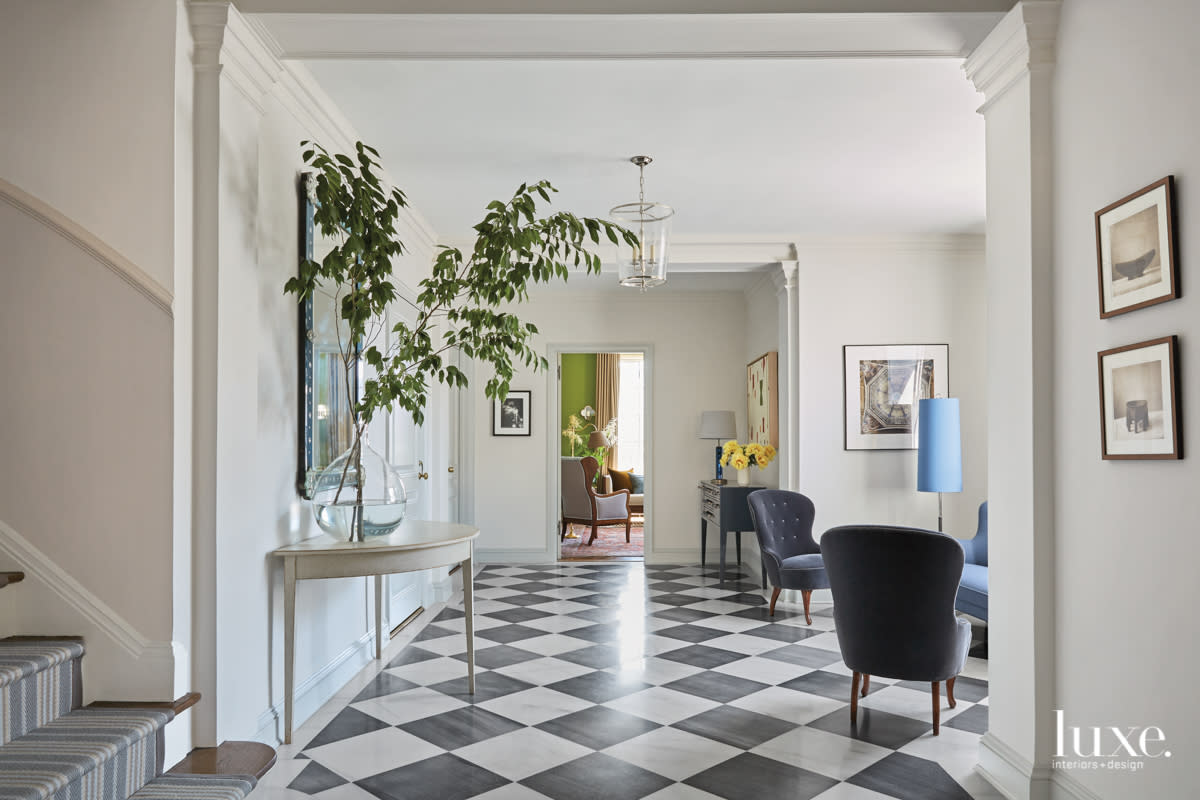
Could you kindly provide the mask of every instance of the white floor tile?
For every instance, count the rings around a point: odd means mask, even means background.
[[[708,646],[717,647],[739,653],[751,655],[755,655],[782,647],[785,643],[761,637],[738,633],[733,633],[722,637],[718,637],[708,640],[703,643]]]
[[[701,668],[667,660],[652,657],[624,662],[618,666],[610,668],[605,671],[628,677],[635,677],[650,684],[659,685],[666,683],[701,672]]]
[[[861,787],[846,783],[841,783],[816,796],[812,800],[895,800],[892,797]]]
[[[731,702],[730,705],[781,719],[798,724],[805,724],[847,705],[845,702],[810,694],[777,687],[772,687]]]
[[[428,688],[420,687],[410,690],[361,701],[350,706],[392,725],[398,725],[449,711],[466,706],[465,702]]]
[[[594,671],[590,668],[555,658],[540,658],[496,669],[495,672],[536,685],[545,685]]]
[[[930,691],[919,691],[895,685],[877,689],[873,688],[866,697],[860,699],[860,706],[877,709],[932,723],[932,699]],[[940,719],[943,724],[973,704],[959,701],[954,709],[948,707],[943,687],[940,700],[941,704]],[[872,688],[876,679],[872,678]]]
[[[315,761],[354,782],[379,773],[383,764],[387,768],[394,768],[438,755],[444,751],[424,740],[396,728],[386,728],[352,737],[305,751]]]
[[[761,657],[752,657],[743,659],[715,668],[714,671],[738,677],[757,681],[774,686],[791,680],[812,671],[812,668]]]
[[[889,755],[892,751],[886,748],[813,728],[800,727],[753,748],[751,752],[840,780],[845,780]]]
[[[665,725],[671,724],[719,706],[718,702],[658,686],[606,702],[607,707],[628,713]]]
[[[740,754],[740,749],[674,728],[663,727],[610,747],[602,751],[607,754],[675,780],[682,780]]]
[[[479,707],[521,723],[530,726],[590,707],[591,703],[576,697],[542,687],[535,687],[478,704]]]
[[[523,728],[510,733],[488,739],[454,751],[455,755],[514,781],[518,781],[556,766],[589,754],[591,749],[534,728]]]

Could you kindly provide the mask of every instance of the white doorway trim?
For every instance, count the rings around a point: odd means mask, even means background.
[[[548,346],[547,357],[550,367],[547,371],[547,398],[551,401],[546,403],[547,434],[547,450],[546,459],[548,479],[546,549],[553,561],[557,561],[560,555],[559,546],[561,471],[558,466],[561,455],[561,383],[559,379],[562,355],[577,353],[642,353],[644,361],[643,422],[644,440],[648,445],[644,452],[645,485],[654,486],[654,466],[655,456],[651,433],[654,429],[654,345],[647,343],[631,343],[621,344],[584,342],[568,344],[553,343]],[[644,502],[644,537],[643,554],[644,558],[652,552],[654,501],[652,492],[646,492]]]

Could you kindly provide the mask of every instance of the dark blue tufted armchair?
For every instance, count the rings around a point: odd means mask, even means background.
[[[950,708],[955,706],[953,684],[967,657],[971,639],[970,623],[955,616],[954,604],[964,563],[963,550],[955,539],[936,532],[888,526],[841,526],[824,532],[821,543],[834,601],[834,616],[840,649],[846,666],[853,671],[851,694],[851,723],[856,724],[860,679],[863,697],[867,694],[870,676],[931,682],[933,733],[938,735],[940,719],[940,683],[945,681]]]
[[[830,588],[820,548],[811,535],[816,508],[810,499],[796,492],[767,489],[753,492],[747,497],[763,561],[765,573],[774,589],[770,601],[770,613],[773,617],[777,599],[782,589],[796,589],[802,592],[806,621],[811,625],[810,605],[812,590]]]

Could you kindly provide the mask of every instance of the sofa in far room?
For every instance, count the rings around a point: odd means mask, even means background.
[[[625,489],[630,492],[630,508],[632,513],[639,514],[644,514],[644,476],[634,473],[630,470],[619,470],[609,468],[607,479],[609,484],[605,490],[609,492]]]
[[[984,621],[988,620],[988,506],[985,500],[979,507],[977,532],[971,540],[958,540],[964,551],[965,561],[955,604],[956,609]]]

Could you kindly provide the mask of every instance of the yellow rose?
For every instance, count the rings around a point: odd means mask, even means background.
[[[745,469],[749,467],[749,458],[745,455],[741,453],[735,455],[730,458],[730,465],[736,469]]]
[[[764,450],[764,454],[768,460],[772,460],[776,457],[777,453],[776,448],[771,445],[767,445]]]
[[[720,461],[721,466],[727,466],[729,462],[730,457],[728,453],[726,453],[721,456]]]
[[[749,456],[756,456],[764,452],[762,445],[756,442],[751,442],[744,446],[744,452]]]
[[[739,448],[739,443],[735,440],[729,440],[724,444],[723,449],[723,453],[729,453]]]

